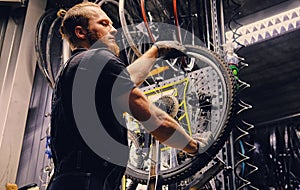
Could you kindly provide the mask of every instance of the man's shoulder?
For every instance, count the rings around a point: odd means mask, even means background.
[[[113,58],[117,58],[118,57],[114,54],[113,53],[113,52],[106,48],[93,48],[95,49],[90,49],[85,53],[88,55],[92,55],[105,56]]]
[[[93,60],[97,59],[103,63],[103,62],[110,63],[109,65],[112,66],[117,66],[126,67],[126,66],[123,60],[122,60],[111,51],[109,49],[105,48],[98,48],[96,49],[91,49],[86,53],[89,53],[85,55],[89,55],[86,57],[92,57]]]

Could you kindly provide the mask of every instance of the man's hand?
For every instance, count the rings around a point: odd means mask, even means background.
[[[206,132],[194,134],[192,137],[193,137],[193,139],[197,141],[198,151],[192,154],[189,154],[193,156],[204,153],[213,143],[214,141],[213,135],[211,131],[206,131]]]
[[[153,44],[154,47],[155,45],[158,49],[158,56],[156,57],[164,59],[169,59],[176,58],[181,56],[185,56],[186,49],[183,45],[176,41],[158,41]]]

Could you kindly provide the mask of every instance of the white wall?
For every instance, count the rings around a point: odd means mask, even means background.
[[[28,110],[37,58],[36,57],[34,48],[35,30],[38,20],[45,10],[46,2],[45,0],[29,0],[27,8],[27,11],[24,23],[18,23],[12,18],[10,18],[8,23],[0,59],[0,140],[0,189],[5,189],[6,182],[15,183],[22,145]]]

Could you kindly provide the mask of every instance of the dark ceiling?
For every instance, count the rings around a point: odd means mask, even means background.
[[[224,4],[224,8],[225,22],[227,23],[230,19],[232,15],[232,13],[238,12],[239,13],[234,16],[238,19],[238,18],[242,18],[258,12],[280,4],[286,2],[290,0],[223,0]]]
[[[241,49],[238,53],[240,56],[244,57],[249,66],[241,71],[240,72],[240,78],[248,82],[252,86],[240,94],[244,100],[252,105],[253,107],[247,115],[248,118],[256,123],[264,122],[282,117],[284,117],[298,113],[300,113],[300,62],[299,58],[300,52],[300,30],[295,30],[284,35],[276,37],[276,38],[252,45]]]
[[[279,119],[282,117],[287,117],[300,112],[300,62],[299,58],[300,52],[300,30],[298,29],[277,37],[239,49],[236,54],[246,59],[244,60],[249,66],[240,71],[239,78],[249,83],[252,86],[240,93],[240,98],[254,107],[245,112],[243,116],[245,120],[253,124],[257,124]],[[285,6],[288,2],[287,0],[244,0],[239,10],[242,13],[237,16],[240,18],[249,17],[259,11],[262,12],[265,10],[275,6],[279,7],[281,4]],[[228,21],[229,13],[234,9],[231,7],[225,7],[224,16]],[[293,0],[294,4],[297,0]]]

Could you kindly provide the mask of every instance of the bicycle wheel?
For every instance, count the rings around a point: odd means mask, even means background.
[[[197,46],[186,46],[188,50],[187,55],[189,56],[176,59],[177,63],[170,66],[169,61],[158,60],[153,70],[141,88],[151,102],[155,102],[160,101],[162,97],[170,96],[177,99],[179,103],[179,108],[175,118],[186,131],[187,133],[191,135],[205,131],[212,131],[214,138],[214,142],[206,152],[196,157],[191,157],[183,152],[163,145],[160,149],[160,164],[159,173],[163,184],[178,182],[193,175],[207,164],[218,152],[222,148],[230,133],[231,129],[231,124],[233,120],[236,88],[234,77],[224,61],[216,54],[205,48]],[[138,122],[127,114],[127,126],[130,131],[136,135],[135,143],[130,143],[130,158],[126,172],[127,177],[139,183],[147,184],[150,163],[152,162],[150,153],[151,145],[149,136]],[[193,60],[195,65],[192,70],[186,69],[185,64],[181,64]],[[134,141],[129,138],[129,142]]]
[[[128,63],[132,62],[143,54],[155,42],[165,40],[178,41],[182,44],[187,44],[203,46],[205,45],[199,38],[195,37],[195,28],[193,23],[195,22],[195,9],[193,12],[190,7],[192,6],[190,1],[187,2],[189,8],[181,24],[179,21],[179,14],[177,10],[177,1],[175,0],[163,1],[156,0],[152,1],[147,1],[141,0],[137,1],[129,0],[119,0],[119,14],[122,30],[121,35],[126,38],[126,42],[122,44],[123,47],[130,48],[127,54]],[[186,69],[190,69],[195,65],[192,59]],[[169,60],[170,62],[169,66],[172,67],[176,60]],[[135,15],[132,17],[129,15]],[[174,15],[174,19],[171,15]]]
[[[140,48],[146,43],[153,43],[160,40],[173,40],[178,41],[183,44],[190,44],[203,45],[202,41],[195,37],[194,31],[195,31],[194,25],[196,12],[189,9],[189,11],[181,23],[180,24],[178,20],[179,15],[176,6],[172,7],[172,1],[161,1],[157,0],[151,1],[137,0],[139,1],[127,0],[119,0],[119,13],[120,21],[124,35],[129,45],[132,49],[137,57],[141,56],[145,50],[149,48]],[[131,20],[127,15],[134,15]],[[177,4],[175,0],[174,0],[173,4]],[[189,7],[191,6],[188,0]]]
[[[134,55],[130,56],[134,58],[131,60],[133,60],[142,55],[149,47],[147,44],[155,42],[157,38],[156,34],[154,34],[156,26],[152,22],[153,20],[160,22],[160,18],[164,18],[166,14],[156,14],[164,11],[159,11],[154,7],[159,7],[155,3],[148,1],[147,4],[156,10],[155,13],[148,11],[146,14],[145,9],[145,4],[143,0],[138,1],[124,0],[119,0],[119,13],[120,21],[122,28],[125,39],[126,38],[128,45],[132,50]],[[135,15],[132,19],[128,15]],[[149,24],[148,20],[150,20]],[[150,15],[150,19],[149,18]]]

